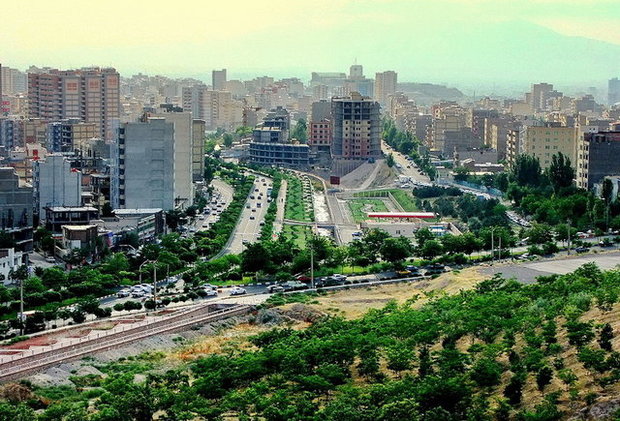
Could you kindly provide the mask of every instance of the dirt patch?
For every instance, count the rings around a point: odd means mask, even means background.
[[[322,312],[341,315],[348,319],[353,319],[361,317],[370,309],[376,309],[384,307],[389,301],[394,300],[400,304],[414,297],[420,295],[416,305],[426,302],[425,292],[440,291],[450,294],[456,293],[461,290],[471,289],[482,280],[489,279],[489,275],[479,273],[477,268],[469,268],[455,273],[451,272],[442,275],[434,279],[419,281],[397,283],[365,288],[358,288],[335,292],[317,298],[318,304],[309,305]]]

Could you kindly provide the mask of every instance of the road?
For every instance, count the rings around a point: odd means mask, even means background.
[[[494,266],[482,268],[482,272],[490,275],[501,274],[506,278],[514,278],[523,283],[527,284],[534,283],[539,276],[546,276],[554,274],[566,274],[572,272],[584,264],[591,262],[596,263],[601,269],[606,270],[612,269],[620,264],[620,251],[611,251],[609,252],[594,254],[583,254],[567,256],[567,254],[557,255],[552,258],[531,262],[508,263],[498,264]]]
[[[401,167],[399,168],[397,167],[398,172],[406,176],[411,177],[411,179],[421,183],[431,183],[430,178],[426,175],[422,174],[416,164],[413,162],[408,161],[404,155],[390,147],[385,141],[382,141],[382,148],[383,152],[387,155],[392,154],[396,163]]]
[[[272,180],[267,177],[257,175],[249,196],[245,203],[237,224],[226,247],[222,251],[219,255],[232,254],[238,254],[242,252],[244,247],[244,242],[254,242],[258,240],[266,212],[269,204],[267,190],[272,187]]]
[[[205,215],[204,219],[196,218],[194,228],[198,231],[206,231],[214,223],[219,220],[220,213],[227,209],[232,201],[234,193],[234,190],[232,186],[220,179],[214,179],[212,182],[214,189],[211,202],[204,208],[209,210],[209,214]]]
[[[273,233],[278,234],[282,231],[283,227],[284,216],[286,204],[287,194],[288,182],[284,177],[281,181],[280,189],[277,198],[277,208],[276,215],[273,226]]]

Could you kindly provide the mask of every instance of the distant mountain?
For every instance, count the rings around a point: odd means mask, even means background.
[[[452,100],[456,100],[461,98],[465,95],[461,91],[455,88],[449,88],[443,85],[440,85],[428,83],[398,83],[397,87],[397,91],[414,96],[421,96],[439,99]]]

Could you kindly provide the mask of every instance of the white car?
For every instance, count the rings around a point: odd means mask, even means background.
[[[45,261],[48,263],[56,263],[56,261],[55,257],[51,256],[49,256],[45,258]]]
[[[123,290],[119,290],[116,295],[117,295],[118,298],[128,297],[131,295],[131,291],[127,289],[121,289]]]
[[[144,291],[142,290],[134,290],[131,294],[131,295],[133,298],[137,298],[144,297],[146,295]]]
[[[218,291],[216,289],[206,288],[204,290],[206,294],[206,296],[218,296]]]
[[[242,295],[247,293],[247,292],[244,288],[238,287],[233,287],[230,291],[230,295]]]

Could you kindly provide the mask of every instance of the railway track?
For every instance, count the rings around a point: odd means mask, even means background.
[[[185,311],[145,323],[138,326],[133,326],[123,331],[93,338],[84,338],[76,343],[18,358],[0,364],[0,383],[21,378],[35,373],[45,368],[95,353],[104,351],[131,343],[154,335],[170,333],[187,328],[194,325],[221,320],[233,316],[245,314],[252,310],[252,306],[244,305],[235,305],[223,309],[213,310],[213,306],[207,305]]]

